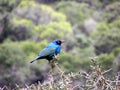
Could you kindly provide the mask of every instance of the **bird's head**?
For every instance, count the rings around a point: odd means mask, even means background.
[[[53,40],[53,43],[58,45],[62,45],[60,44],[64,43],[64,40]]]

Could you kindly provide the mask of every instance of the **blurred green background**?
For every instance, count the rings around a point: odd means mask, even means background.
[[[62,51],[58,59],[58,62],[62,68],[66,73],[72,72],[76,72],[81,70],[90,71],[90,61],[89,57],[94,57],[98,56],[98,62],[100,63],[103,70],[106,70],[110,68],[113,68],[110,75],[112,75],[120,70],[120,0],[0,0],[0,87],[6,85],[12,88],[17,84],[23,86],[26,84],[31,84],[39,81],[43,82],[46,78],[48,74],[49,70],[49,66],[47,60],[40,60],[32,64],[28,63],[38,55],[39,51],[43,49],[50,42],[55,39],[64,39],[65,41],[62,47]]]

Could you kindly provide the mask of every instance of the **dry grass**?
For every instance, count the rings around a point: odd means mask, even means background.
[[[91,60],[92,64],[91,62],[91,67],[92,71],[90,73],[84,72],[86,71],[81,71],[77,73],[70,73],[66,75],[65,73],[64,75],[64,72],[55,61],[53,62],[52,62],[51,66],[50,75],[50,79],[49,81],[42,84],[40,83],[37,85],[32,85],[30,86],[26,85],[26,88],[20,88],[17,84],[17,88],[14,90],[120,90],[120,73],[117,74],[119,75],[117,75],[115,80],[110,80],[109,78],[105,77],[105,73],[106,75],[110,70],[111,72],[111,69],[103,71],[101,70],[100,66],[95,59],[92,58]],[[55,82],[53,78],[53,67],[56,68],[59,74],[60,78]],[[6,86],[0,89],[1,90],[9,90]],[[77,84],[76,82],[77,80]],[[81,82],[82,80],[82,84]]]

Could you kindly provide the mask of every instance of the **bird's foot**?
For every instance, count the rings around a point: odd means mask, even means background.
[[[57,58],[57,55],[55,55],[54,58]]]
[[[56,54],[53,58],[54,61],[58,61],[58,56]]]

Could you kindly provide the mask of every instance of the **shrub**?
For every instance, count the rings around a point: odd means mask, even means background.
[[[13,43],[3,43],[5,44],[1,44],[0,47],[0,56],[1,66],[2,64],[6,66],[6,67],[10,67],[14,64],[20,65],[23,64],[21,60],[24,60],[25,56],[24,52],[23,52],[17,44]]]
[[[120,34],[119,30],[120,26],[120,21],[119,20],[114,22],[113,22],[109,24],[105,23],[100,23],[98,26],[97,30],[94,32],[93,33],[92,37],[94,46],[95,48],[95,53],[98,55],[102,53],[108,53],[112,52],[113,48],[114,50],[115,48],[120,46]]]
[[[0,44],[0,63],[1,61],[0,66],[1,70],[0,74],[1,78],[0,79],[1,83],[0,81],[1,86],[4,85],[8,85],[10,87],[15,87],[14,83],[20,83],[19,76],[16,76],[17,70],[18,72],[20,68],[25,66],[26,65],[25,62],[25,55],[24,53],[18,45],[17,43],[8,42],[4,42],[6,43]]]
[[[115,57],[112,53],[110,54],[101,54],[98,59],[99,64],[100,62],[101,68],[101,69],[106,70],[112,68],[111,66],[113,66],[113,62]]]
[[[104,8],[102,16],[103,20],[109,23],[111,23],[112,22],[120,19],[119,15],[120,11],[120,8],[117,8],[120,6],[120,2],[116,0],[113,1],[117,1],[108,5]],[[114,13],[114,14],[113,15],[113,13]]]
[[[64,39],[69,37],[68,36],[68,35],[72,35],[72,28],[70,23],[68,22],[67,22],[65,14],[64,14],[60,12],[58,12],[54,10],[49,6],[41,4],[36,3],[33,1],[25,1],[23,0],[16,9],[13,13],[12,16],[11,22],[15,28],[13,28],[13,32],[17,33],[17,36],[16,36],[18,40],[22,40],[26,39],[31,38],[38,41],[43,40],[45,38],[50,41],[51,40],[58,38]],[[26,36],[25,38],[20,38],[19,36],[23,37]],[[64,35],[65,33],[66,35],[66,36]],[[22,30],[20,29],[23,28]],[[22,35],[19,35],[20,34]]]
[[[91,59],[91,72],[80,71],[81,72],[73,73],[65,74],[59,66],[55,63],[54,62],[55,68],[59,71],[57,71],[59,74],[59,79],[54,82],[52,74],[51,75],[50,80],[46,82],[43,84],[42,85],[39,81],[38,85],[35,85],[33,84],[29,86],[26,86],[26,88],[20,88],[18,85],[18,89],[30,89],[28,90],[36,89],[47,90],[45,89],[58,90],[72,90],[70,89],[77,90],[91,90],[95,89],[100,90],[104,89],[107,90],[115,90],[119,89],[119,86],[116,85],[119,85],[115,82],[118,82],[118,79],[114,80],[111,79],[106,77],[105,74],[109,73],[111,70],[111,69],[102,71],[101,68],[98,66],[100,66],[95,59]],[[52,71],[51,73],[53,73]]]

